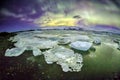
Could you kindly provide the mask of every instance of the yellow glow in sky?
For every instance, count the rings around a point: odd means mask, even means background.
[[[115,11],[113,10],[118,11],[116,7],[114,6],[108,6],[95,3],[96,4],[90,3],[92,4],[88,3],[91,5],[82,8],[79,6],[76,7],[75,5],[73,6],[71,7],[73,7],[71,11],[68,13],[67,14],[63,11],[57,12],[59,13],[50,12],[48,11],[39,18],[35,20],[35,23],[39,24],[39,25],[44,27],[46,26],[53,27],[58,26],[56,27],[61,26],[78,26],[82,25],[77,23],[81,21],[82,21],[82,24],[87,25],[94,25],[98,24],[107,25],[111,25],[120,27],[120,16],[117,12],[113,12]],[[77,15],[81,17],[79,18],[75,18],[73,17]],[[112,7],[113,9],[110,8],[109,10],[108,7]],[[63,8],[60,10],[64,10]],[[102,5],[103,7],[103,8],[101,7]],[[64,7],[63,5],[62,7]],[[67,8],[69,8],[68,6]]]

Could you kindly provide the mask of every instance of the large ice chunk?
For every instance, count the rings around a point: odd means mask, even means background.
[[[18,56],[22,54],[25,50],[25,48],[14,48],[10,49],[7,49],[5,55],[6,56],[12,57],[13,56]]]
[[[79,41],[74,41],[76,42],[72,42],[70,45],[70,47],[74,48],[75,49],[85,51],[89,50],[92,45],[93,44],[89,42]]]
[[[31,39],[31,41],[28,37],[28,39],[23,39],[16,42],[18,43],[13,44],[17,47],[35,47],[41,49],[51,48],[57,45],[57,41],[46,40],[42,39]]]
[[[74,52],[71,50],[67,48],[61,46],[57,46],[45,52],[44,55],[45,56],[46,62],[50,62],[52,60],[54,62],[58,60],[58,58],[65,59],[70,57],[74,55]],[[55,57],[57,57],[55,58]],[[57,59],[56,58],[57,58]]]
[[[76,54],[78,53],[74,54],[74,50],[73,52],[72,50],[61,46],[56,46],[58,47],[55,47],[43,53],[45,57],[45,61],[49,64],[53,64],[51,63],[55,62],[60,65],[61,65],[63,71],[65,72],[72,71],[70,72],[75,71],[77,71],[75,72],[81,71],[83,59],[81,54]]]

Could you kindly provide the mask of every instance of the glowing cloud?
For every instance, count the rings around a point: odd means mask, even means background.
[[[41,18],[36,19],[35,22],[36,23],[42,26],[53,26],[51,27],[56,26],[81,26],[81,24],[87,25],[91,25],[91,24],[93,25],[98,24],[109,25],[120,26],[119,20],[120,21],[119,9],[112,3],[108,2],[110,5],[102,4],[94,2],[86,1],[79,1],[79,2],[75,0],[76,1],[70,0],[69,1],[69,2],[64,1],[63,3],[63,1],[59,1],[59,0],[57,2],[53,0],[54,1],[50,1],[50,4],[46,5],[47,6],[42,6],[42,9],[46,12],[41,16],[39,17]],[[74,16],[78,16],[77,18]],[[102,6],[104,7],[101,7]]]

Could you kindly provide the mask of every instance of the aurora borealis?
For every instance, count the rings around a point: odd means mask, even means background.
[[[78,26],[84,28],[90,28],[90,26],[101,25],[105,25],[109,27],[110,26],[112,26],[118,28],[120,27],[120,5],[120,1],[118,0],[23,0],[18,1],[16,0],[10,0],[12,1],[7,0],[3,0],[1,3],[0,14],[0,26],[1,30],[0,31],[14,31],[25,30],[34,29],[38,29],[42,27],[58,27],[64,26],[68,27],[72,26],[74,27]],[[16,24],[18,25],[13,25]]]

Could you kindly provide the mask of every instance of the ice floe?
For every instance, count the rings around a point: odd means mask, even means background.
[[[96,45],[100,45],[101,43],[101,39],[99,38],[94,38],[93,44],[94,43]]]
[[[83,41],[74,41],[76,42],[72,42],[70,45],[70,47],[74,48],[75,49],[85,51],[89,50],[92,45],[92,43]]]
[[[14,56],[18,56],[22,54],[25,50],[25,48],[13,48],[11,49],[7,49],[5,53],[5,56],[9,56],[10,57]]]
[[[77,53],[73,53],[75,52],[70,49],[60,46],[56,46],[56,47],[49,50],[43,53],[44,57],[45,57],[45,61],[49,64],[51,64],[55,62],[60,65],[61,65],[63,71],[65,72],[72,71],[70,72],[75,71],[76,72],[81,71],[82,66],[83,64],[82,65],[83,60],[82,55]]]

